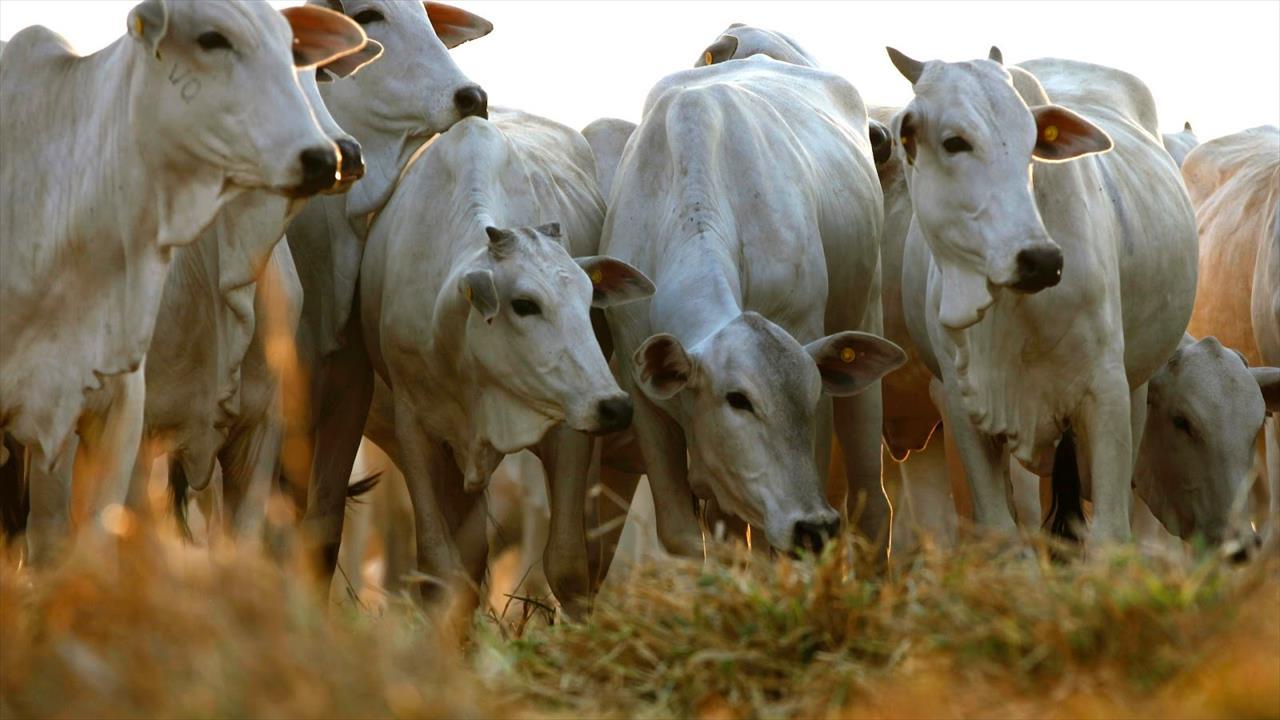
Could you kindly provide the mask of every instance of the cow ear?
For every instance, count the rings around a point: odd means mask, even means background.
[[[591,280],[593,286],[592,307],[607,308],[651,297],[655,290],[655,286],[645,274],[625,262],[606,256],[593,256],[574,259]]]
[[[355,52],[325,64],[317,69],[317,80],[321,82],[330,81],[351,76],[380,57],[384,49],[382,45],[374,40],[368,39],[364,47]]]
[[[903,350],[891,341],[872,334],[852,331],[845,331],[828,336],[807,344],[805,348],[813,358],[821,374],[825,391],[831,396],[842,397],[857,394],[876,381],[905,363],[907,358]]]
[[[485,269],[468,271],[459,283],[459,290],[470,304],[483,318],[487,322],[491,324],[499,309],[499,303],[497,291],[492,271]]]
[[[493,30],[492,23],[479,16],[446,4],[435,2],[423,2],[429,20],[438,37],[447,48],[451,49],[461,44],[485,36]]]
[[[668,334],[659,334],[651,337],[643,343],[633,356],[634,378],[646,395],[656,400],[664,400],[672,397],[689,384],[694,368],[693,361],[676,338]]]
[[[1036,159],[1051,162],[1059,162],[1069,160],[1089,154],[1106,152],[1112,149],[1113,142],[1106,132],[1075,112],[1059,105],[1038,105],[1030,109],[1036,121],[1037,137],[1033,155]]]
[[[1258,367],[1249,369],[1258,384],[1269,412],[1280,413],[1280,368],[1268,367]]]
[[[169,12],[165,0],[146,0],[132,9],[128,17],[128,33],[143,43],[156,58],[160,59],[159,46],[167,33],[169,22]]]
[[[706,48],[694,67],[707,66],[723,62],[733,58],[739,44],[738,38],[727,34],[722,36]]]
[[[284,8],[281,12],[293,30],[293,58],[295,67],[307,67],[326,64],[359,51],[365,45],[367,38],[362,28],[344,14],[312,5]]]
[[[892,134],[886,126],[878,121],[868,118],[868,133],[873,153],[874,162],[877,167],[882,166],[892,158],[893,145]]]

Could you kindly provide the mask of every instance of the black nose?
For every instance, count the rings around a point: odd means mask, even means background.
[[[293,191],[294,196],[305,196],[312,195],[332,187],[336,181],[337,166],[338,158],[333,146],[309,148],[301,152],[300,159],[302,170],[302,181]]]
[[[597,433],[609,433],[624,430],[630,425],[633,413],[633,407],[629,398],[622,397],[604,400],[599,403],[597,409],[599,423]]]
[[[892,155],[893,143],[890,134],[884,125],[871,119],[868,124],[869,136],[873,152],[873,157],[877,167],[881,166],[890,159]]]
[[[836,536],[839,530],[840,523],[838,518],[833,520],[802,520],[797,522],[793,531],[793,546],[795,550],[807,549],[816,553],[821,552],[827,541]]]
[[[1027,293],[1034,293],[1056,285],[1060,280],[1063,267],[1063,256],[1059,247],[1051,245],[1046,245],[1021,250],[1016,257],[1017,273],[1015,280],[1011,285],[1012,289]]]
[[[462,117],[477,116],[487,119],[487,95],[481,87],[474,85],[460,88],[455,94],[455,105]]]
[[[353,140],[344,138],[335,141],[341,157],[341,175],[343,180],[357,180],[365,174],[365,168],[362,157],[361,146]]]

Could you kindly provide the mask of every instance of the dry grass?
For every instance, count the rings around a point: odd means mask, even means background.
[[[1122,554],[1083,563],[1056,564],[978,543],[954,554],[926,553],[884,581],[861,578],[847,544],[812,560],[774,560],[726,549],[709,563],[673,563],[638,570],[631,583],[601,598],[590,622],[548,627],[532,622],[521,631],[478,616],[470,645],[461,652],[441,647],[427,618],[406,603],[394,602],[376,614],[345,606],[323,613],[294,565],[225,546],[213,553],[141,530],[122,539],[118,553],[79,551],[59,571],[40,578],[6,565],[0,578],[0,717],[485,717],[523,715],[562,717],[1187,717],[1280,717],[1280,553],[1240,569],[1212,561],[1158,560]]]

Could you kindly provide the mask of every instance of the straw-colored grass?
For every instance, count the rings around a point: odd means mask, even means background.
[[[147,531],[134,531],[111,554],[80,549],[56,572],[38,576],[8,565],[0,573],[0,717],[673,717],[1280,717],[1280,552],[1236,568],[1213,560],[1151,559],[1124,552],[1081,562],[1060,563],[978,542],[954,553],[926,553],[880,580],[858,571],[847,543],[815,559],[772,559],[740,550],[719,550],[708,563],[672,562],[642,569],[600,598],[585,623],[515,626],[478,614],[469,643],[462,650],[441,646],[427,617],[406,602],[392,602],[379,611],[333,606],[326,615],[296,567],[225,545],[211,553]]]

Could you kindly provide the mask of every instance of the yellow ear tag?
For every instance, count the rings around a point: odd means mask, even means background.
[[[141,36],[143,34],[144,24],[142,18],[135,16],[134,21],[134,31],[137,35]]]
[[[1059,135],[1059,131],[1057,127],[1053,125],[1048,125],[1043,132],[1043,137],[1046,142],[1055,142]]]
[[[589,273],[589,277],[592,283],[597,286],[601,284],[603,280],[603,272],[599,269],[594,269]]]
[[[855,350],[849,347],[841,348],[840,357],[844,363],[852,363],[856,357],[856,353]]]
[[[704,53],[703,60],[705,65],[710,65],[714,62],[712,54],[710,51]]]
[[[466,285],[468,286],[464,286],[464,295],[468,302],[472,302],[473,291],[470,285]]]

